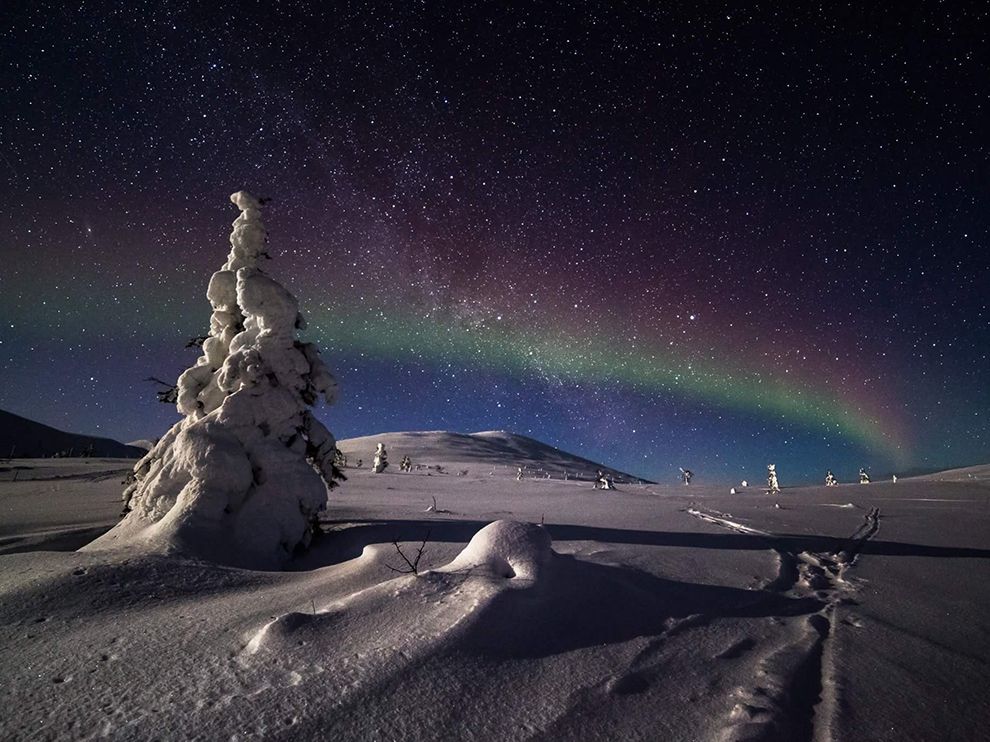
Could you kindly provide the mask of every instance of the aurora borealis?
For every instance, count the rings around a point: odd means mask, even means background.
[[[159,436],[174,418],[145,377],[175,378],[197,355],[183,345],[207,326],[206,283],[224,259],[233,210],[226,197],[240,187],[273,199],[266,213],[275,274],[299,299],[308,329],[342,384],[342,401],[319,415],[339,437],[412,429],[512,430],[658,481],[676,481],[677,466],[691,467],[701,481],[757,480],[774,461],[784,483],[819,480],[827,468],[848,481],[861,465],[878,474],[990,461],[987,298],[986,48],[974,31],[988,11],[973,3],[908,12],[897,6],[841,11],[668,4],[653,10],[607,4],[458,5],[277,3],[223,7],[87,4],[76,10],[43,3],[9,11],[1,54],[6,105],[0,166],[0,407],[60,428],[129,440]]]

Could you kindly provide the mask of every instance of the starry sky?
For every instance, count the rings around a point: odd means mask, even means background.
[[[298,297],[313,340],[342,384],[341,401],[317,413],[339,438],[396,430],[511,430],[658,481],[673,482],[684,465],[702,482],[759,481],[774,461],[783,484],[820,480],[828,468],[847,481],[863,465],[875,474],[990,462],[987,109],[988,98],[987,5],[979,3],[801,4],[644,3],[80,2],[4,3],[0,26],[0,408],[61,428],[128,440],[159,437],[178,416],[157,401],[150,375],[173,381],[199,354],[184,343],[208,329],[207,281],[226,257],[235,189],[271,198],[265,214],[273,258],[267,269]]]

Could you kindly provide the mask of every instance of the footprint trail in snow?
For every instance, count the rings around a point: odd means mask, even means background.
[[[829,639],[834,636],[839,620],[836,615],[842,606],[854,602],[855,585],[848,576],[864,546],[879,530],[880,511],[877,507],[869,511],[863,522],[840,549],[820,552],[798,551],[787,548],[787,539],[737,523],[729,514],[688,507],[686,512],[695,517],[731,531],[763,539],[778,558],[778,572],[761,589],[794,597],[814,597],[824,602],[822,610],[797,621],[780,621],[779,639],[758,662],[754,684],[734,689],[734,701],[721,737],[726,742],[787,739],[796,741],[831,740],[832,722],[837,712],[837,687],[831,657]],[[735,645],[726,650],[726,654],[737,656],[748,649]]]

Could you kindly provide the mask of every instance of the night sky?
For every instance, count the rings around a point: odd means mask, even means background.
[[[595,3],[265,3],[3,3],[0,23],[0,408],[61,428],[128,440],[159,437],[178,416],[173,407],[157,403],[149,375],[172,380],[199,355],[184,344],[208,328],[207,281],[226,258],[235,189],[273,198],[265,213],[273,259],[266,267],[299,298],[313,339],[342,384],[341,402],[317,413],[339,438],[398,430],[511,430],[658,481],[675,482],[679,465],[693,469],[699,482],[761,480],[775,461],[782,485],[821,479],[827,467],[848,482],[863,465],[875,474],[990,462],[987,109],[989,82],[986,3],[856,4],[801,10],[797,4]]]

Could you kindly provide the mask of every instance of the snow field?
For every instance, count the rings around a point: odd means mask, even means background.
[[[778,497],[725,495],[722,488],[627,486],[606,494],[578,481],[515,480],[480,466],[463,477],[425,469],[407,474],[348,469],[349,481],[334,492],[323,535],[292,567],[298,571],[265,572],[137,551],[29,552],[0,555],[0,707],[17,711],[0,716],[0,734],[6,739],[94,737],[138,739],[167,728],[174,737],[408,738],[511,739],[977,739],[989,708],[981,687],[987,670],[987,512],[981,483],[923,482],[786,490]],[[68,477],[0,483],[0,503],[26,485],[44,497],[34,511],[14,510],[0,524],[15,539],[21,512],[34,533],[72,533],[75,507],[92,523],[104,506],[107,526],[114,522],[116,481]],[[392,541],[411,556],[426,538],[419,576],[391,571],[404,566]],[[424,513],[435,496],[442,512]]]

